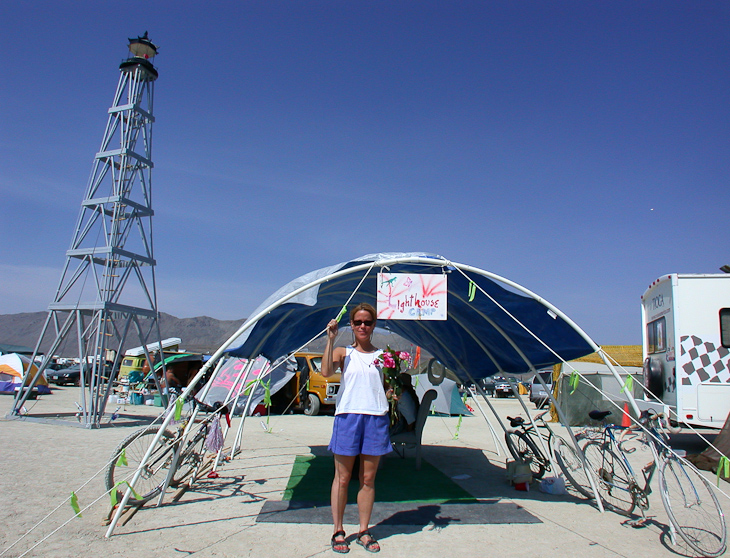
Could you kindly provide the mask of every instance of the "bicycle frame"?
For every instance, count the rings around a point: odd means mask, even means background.
[[[632,429],[605,423],[602,430],[601,445],[606,445],[612,450],[614,454],[619,456],[631,476],[631,482],[628,489],[641,513],[642,517],[636,523],[637,527],[647,520],[644,512],[649,509],[649,501],[648,497],[652,492],[651,483],[656,472],[661,459],[666,459],[667,455],[671,450],[667,447],[667,439],[657,426],[657,422],[662,418],[658,415],[645,419],[644,424],[642,444],[649,446],[652,453],[652,461],[641,469],[644,482],[643,487],[639,486],[634,470],[626,455],[626,451],[621,446],[621,442],[617,440],[614,431],[621,430],[627,431]],[[672,544],[676,546],[676,534],[674,526],[670,520],[669,527]],[[626,491],[622,486],[612,485],[615,489]]]
[[[545,411],[533,417],[533,423],[526,425],[523,422],[520,426],[522,431],[534,438],[539,438],[545,442],[545,448],[540,448],[542,452],[547,448],[548,456],[547,458],[548,466],[546,470],[553,470],[552,463],[554,456],[551,442],[554,436],[554,434],[543,418],[548,411]],[[546,434],[537,428],[542,428],[546,429],[548,433]]]
[[[631,477],[628,490],[618,485],[613,485],[614,488],[631,493],[637,505],[642,512],[642,517],[644,510],[649,508],[648,496],[652,493],[651,482],[656,471],[659,455],[651,437],[659,434],[653,429],[649,431],[650,438],[643,442],[651,448],[653,456],[652,461],[641,470],[644,483],[642,488],[637,481],[637,476],[621,444],[616,438],[614,431],[619,430],[626,430],[625,427],[613,425],[604,425],[601,444],[606,445],[621,459]]]

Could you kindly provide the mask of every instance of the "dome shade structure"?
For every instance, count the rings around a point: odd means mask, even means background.
[[[524,288],[499,276],[431,254],[421,253],[393,254],[371,254],[345,263],[308,273],[282,287],[258,308],[226,345],[225,353],[249,359],[261,355],[272,361],[294,351],[323,330],[330,319],[337,317],[343,305],[349,302],[348,309],[363,301],[377,306],[377,273],[383,270],[393,273],[416,274],[448,274],[448,318],[444,321],[408,320],[378,320],[378,326],[393,331],[426,350],[464,381],[500,374],[513,374],[526,372],[583,356],[598,349],[590,338],[556,308]],[[474,297],[470,296],[470,283],[474,284]],[[339,322],[347,326],[346,313]]]
[[[448,287],[446,295],[448,313],[444,321],[414,320],[379,320],[377,325],[395,332],[429,352],[463,381],[474,381],[497,373],[512,374],[530,371],[584,356],[601,349],[584,332],[557,308],[520,285],[496,275],[471,266],[452,262],[441,256],[425,253],[383,253],[369,255],[347,262],[310,272],[292,281],[270,296],[212,356],[189,383],[180,396],[185,401],[194,386],[225,355],[251,359],[261,356],[276,364],[323,333],[329,320],[339,317],[342,325],[347,325],[349,309],[364,301],[377,307],[377,274],[381,272],[409,274],[446,274]],[[169,412],[139,465],[105,535],[111,536],[145,464],[173,416]],[[245,412],[241,419],[234,447],[240,443]],[[205,397],[216,375],[215,371],[200,397]],[[502,428],[506,428],[492,408]]]

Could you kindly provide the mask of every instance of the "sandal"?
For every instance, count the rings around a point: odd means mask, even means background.
[[[380,551],[380,546],[378,542],[372,535],[368,530],[360,532],[357,536],[356,541],[359,545],[363,546],[365,550],[372,553],[376,553]],[[363,542],[362,538],[366,536],[370,538],[367,542]]]
[[[346,533],[342,530],[341,530],[334,533],[331,540],[331,544],[333,552],[345,554],[350,551],[349,545],[346,539]],[[335,540],[339,537],[343,537],[341,541]]]

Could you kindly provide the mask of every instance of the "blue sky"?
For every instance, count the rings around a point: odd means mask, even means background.
[[[0,314],[45,310],[54,293],[117,82],[119,62],[127,56],[127,39],[146,32],[160,48],[155,98],[154,158],[155,249],[160,310],[181,317],[243,318],[274,290],[305,272],[377,251],[428,251],[502,275],[529,288],[562,309],[600,344],[640,343],[640,297],[652,281],[665,273],[713,273],[729,262],[728,235],[730,124],[730,5],[725,2],[469,1],[265,1],[229,2],[0,2],[0,28],[4,41],[4,77],[0,95],[0,192],[3,208],[0,251]]]

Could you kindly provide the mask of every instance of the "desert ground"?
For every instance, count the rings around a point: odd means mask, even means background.
[[[153,420],[161,408],[129,405],[119,407],[117,419],[97,429],[80,428],[74,417],[80,388],[59,387],[51,395],[27,403],[30,417],[58,418],[62,424],[6,418],[12,406],[12,396],[0,396],[0,428],[2,433],[0,499],[5,524],[0,533],[0,557],[41,556],[49,558],[76,555],[114,557],[140,556],[151,557],[308,557],[334,554],[330,548],[331,525],[324,522],[275,523],[257,520],[264,504],[281,500],[296,456],[322,451],[328,443],[333,416],[271,416],[267,427],[260,417],[247,417],[243,431],[243,450],[235,459],[220,466],[218,478],[201,478],[175,502],[170,490],[159,507],[149,503],[107,537],[104,522],[112,505],[104,487],[104,472],[116,446],[138,427]],[[381,555],[459,557],[492,555],[506,558],[519,556],[662,557],[695,555],[684,545],[671,545],[667,517],[655,486],[647,527],[637,529],[625,524],[626,518],[611,512],[599,513],[594,503],[575,494],[551,495],[539,491],[535,483],[529,492],[518,491],[506,481],[504,453],[499,453],[486,422],[471,399],[476,414],[463,418],[456,437],[458,417],[430,416],[423,431],[424,458],[481,501],[513,503],[536,518],[539,522],[467,524],[457,518],[437,517],[428,525],[399,525],[382,520],[371,527],[382,546]],[[500,417],[525,413],[514,398],[490,399]],[[76,493],[83,517],[75,517],[70,502],[72,492]],[[230,444],[240,419],[235,419],[225,443]],[[631,459],[649,461],[650,453],[636,452]],[[365,549],[353,543],[350,554],[365,555]],[[718,496],[726,513],[730,508],[728,497]],[[348,535],[356,532],[358,525],[347,525]],[[117,404],[109,404],[108,413],[115,411]],[[480,406],[491,416],[483,401]],[[526,403],[532,415],[535,407]],[[387,459],[400,459],[392,453]]]

